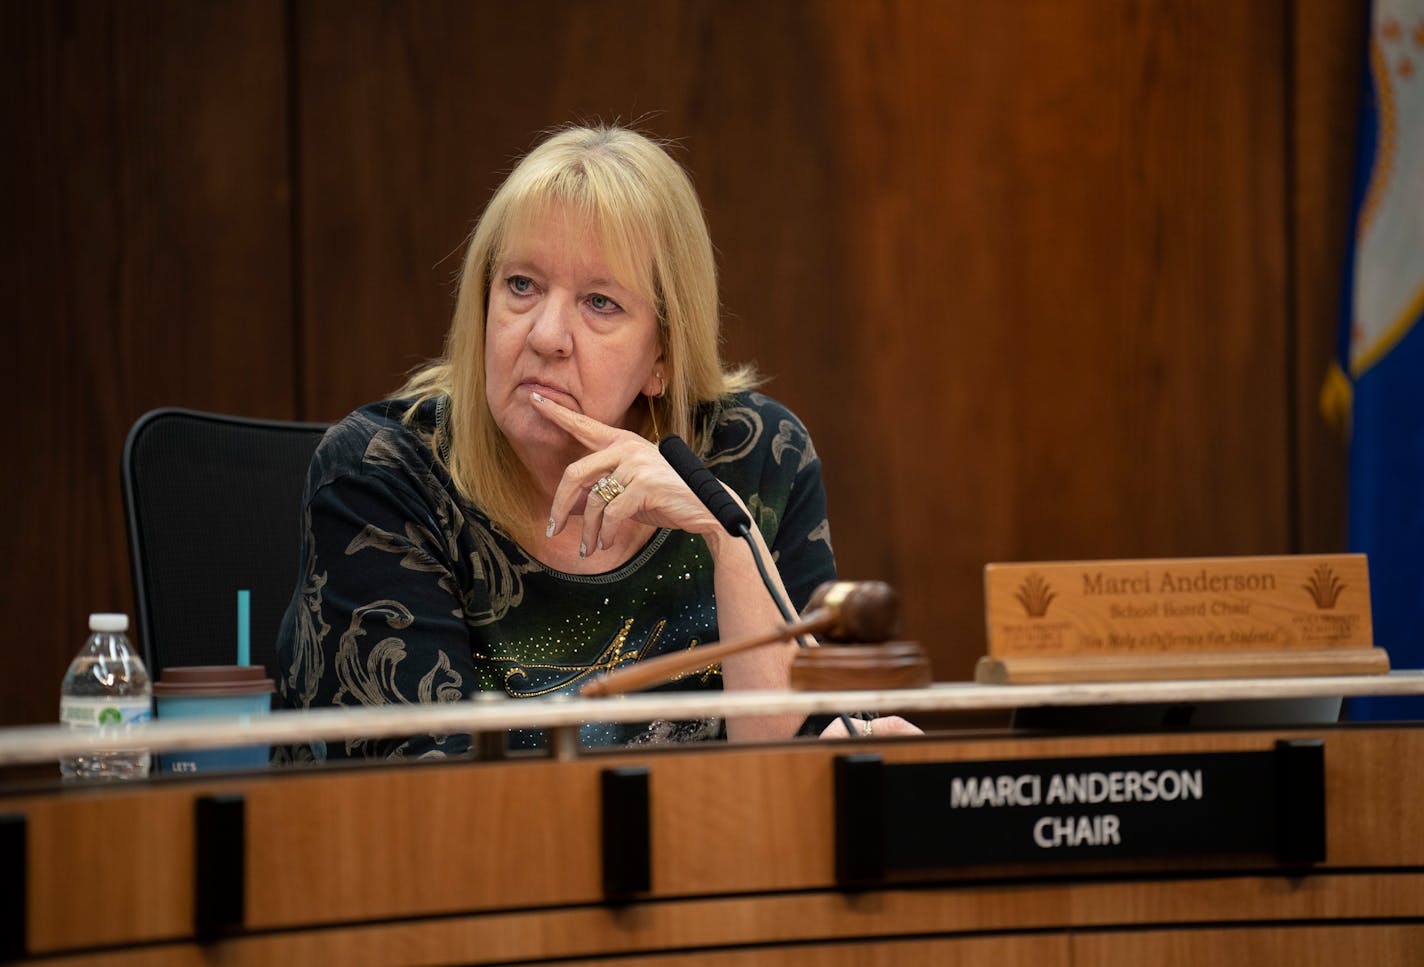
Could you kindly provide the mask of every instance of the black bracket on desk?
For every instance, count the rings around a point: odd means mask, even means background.
[[[649,787],[649,771],[647,767],[625,767],[603,770],[601,774],[602,877],[604,897],[610,902],[625,902],[651,889],[651,845]]]
[[[200,941],[215,939],[241,930],[245,921],[246,838],[245,833],[245,799],[239,795],[200,796],[195,802],[194,931]]]
[[[1326,856],[1324,741],[1318,739],[1279,740],[1276,744],[1279,774],[1277,783],[1280,837],[1276,856],[1281,863],[1304,864],[1323,862]]]
[[[17,960],[27,954],[27,817],[22,814],[0,815],[0,961]]]
[[[883,880],[886,869],[884,837],[885,808],[884,795],[884,764],[882,755],[871,753],[837,756],[834,762],[835,832],[835,863],[837,884],[845,890],[868,886]]]

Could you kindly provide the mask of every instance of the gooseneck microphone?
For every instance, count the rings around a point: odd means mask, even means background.
[[[659,452],[672,468],[730,535],[742,538],[750,549],[755,565],[767,591],[785,622],[795,624],[798,618],[773,581],[751,532],[752,523],[748,515],[731,496],[723,485],[701,461],[682,438],[674,433],[660,439]],[[841,713],[839,717],[849,737],[858,735],[847,715]],[[795,640],[803,649],[811,644],[799,635]]]
[[[672,434],[662,437],[658,451],[730,535],[744,539],[748,544],[759,573],[768,592],[786,623],[795,623],[796,616],[771,580],[756,544],[750,533],[751,519],[733,499],[722,484],[700,460],[680,436]],[[808,643],[798,637],[797,642],[803,647],[809,647]]]
[[[748,516],[730,495],[722,484],[700,460],[680,436],[672,434],[663,437],[659,443],[659,451],[664,458],[714,516],[732,536],[749,537],[751,522]]]

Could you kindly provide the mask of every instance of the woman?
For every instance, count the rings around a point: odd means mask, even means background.
[[[522,160],[491,199],[470,240],[444,356],[412,378],[395,399],[362,408],[329,431],[313,459],[305,497],[304,574],[278,634],[283,697],[293,708],[455,701],[485,690],[518,697],[574,692],[590,677],[663,652],[764,631],[781,621],[743,542],[729,537],[660,456],[654,443],[662,432],[683,435],[752,516],[754,536],[798,610],[818,584],[835,576],[819,462],[805,429],[787,409],[757,393],[749,370],[724,370],[718,351],[718,302],[712,249],[698,200],[686,174],[657,144],[627,129],[569,128],[547,139]],[[783,688],[795,644],[754,649],[666,687]],[[468,736],[426,736],[387,741],[355,740],[314,751],[316,755],[411,756],[465,752]],[[584,726],[586,743],[711,737],[718,722]],[[731,721],[725,730],[732,739],[789,738],[801,722],[784,716]],[[538,732],[515,732],[512,746],[538,745]]]

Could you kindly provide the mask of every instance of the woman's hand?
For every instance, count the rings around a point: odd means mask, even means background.
[[[887,716],[870,719],[850,718],[860,738],[905,735],[922,735],[923,731],[913,724],[898,716]],[[820,739],[847,738],[847,731],[841,719],[838,717],[820,732]]]
[[[708,536],[721,531],[721,526],[691,490],[662,457],[656,446],[634,432],[606,425],[535,393],[532,398],[539,410],[591,453],[567,466],[556,490],[546,533],[551,537],[562,530],[571,514],[583,509],[582,555],[612,545],[622,524],[630,519],[655,527],[667,527]],[[592,490],[603,477],[614,478],[623,490],[608,502]]]
[[[555,491],[547,532],[551,537],[564,527],[570,515],[583,508],[581,555],[593,554],[599,546],[610,546],[620,527],[630,520],[653,526],[674,528],[703,536],[714,567],[714,590],[718,632],[722,640],[731,641],[779,627],[783,622],[764,586],[746,545],[728,534],[650,442],[632,432],[608,426],[535,394],[532,399],[541,412],[591,453],[568,465]],[[722,663],[723,686],[729,691],[788,688],[790,663],[798,647],[789,641],[730,655]],[[733,740],[783,740],[795,734],[801,715],[741,716],[727,720],[728,737]],[[603,476],[615,478],[623,490],[608,502],[590,491]],[[759,529],[752,527],[749,536],[767,561],[774,560]],[[786,595],[778,573],[773,569],[770,578],[779,594]],[[736,492],[726,491],[745,509]]]

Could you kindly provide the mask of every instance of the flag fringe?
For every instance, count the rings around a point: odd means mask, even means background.
[[[1323,380],[1319,396],[1319,409],[1326,423],[1348,440],[1350,433],[1353,399],[1353,383],[1337,361],[1332,361]]]

